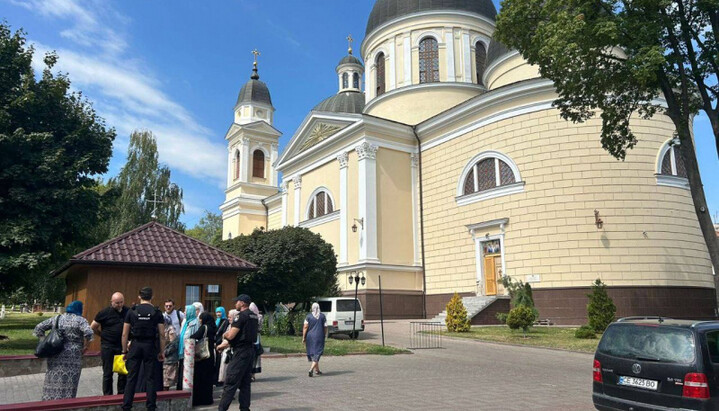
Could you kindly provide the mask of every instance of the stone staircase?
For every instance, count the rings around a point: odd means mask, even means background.
[[[471,319],[499,298],[496,296],[476,296],[474,297],[463,297],[462,302],[465,307],[467,311],[467,318]],[[445,319],[447,314],[446,309],[429,321],[434,322],[440,322],[445,324]]]

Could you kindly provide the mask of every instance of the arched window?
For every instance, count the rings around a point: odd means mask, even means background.
[[[661,160],[659,174],[663,175],[687,178],[687,173],[683,158],[680,153],[678,147],[669,145],[664,154]]]
[[[235,150],[234,163],[234,178],[235,180],[239,179],[240,175],[240,154],[239,150]]]
[[[375,61],[376,65],[376,97],[385,93],[385,57],[384,53],[379,53],[377,56]]]
[[[424,83],[439,82],[439,67],[438,44],[435,38],[429,37],[422,40],[419,44],[419,77],[420,83]]]
[[[254,151],[253,156],[253,177],[265,178],[265,171],[265,157],[264,152],[258,149]]]
[[[506,156],[498,152],[488,151],[475,156],[464,168],[457,190],[457,205],[462,205],[486,199],[523,191],[524,185],[516,165]]]
[[[320,191],[312,198],[308,207],[307,216],[307,220],[319,217],[332,213],[334,210],[332,199],[327,191]]]
[[[483,79],[482,81],[483,76],[486,66],[486,50],[482,42],[478,41],[475,46],[475,58],[476,66],[477,84],[483,85]]]
[[[345,89],[349,87],[348,84],[348,73],[344,72],[342,76],[342,85],[343,89]]]
[[[353,76],[353,88],[358,89],[360,88],[360,77],[358,73],[354,73]]]

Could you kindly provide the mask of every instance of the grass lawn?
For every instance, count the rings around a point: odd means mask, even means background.
[[[7,313],[6,319],[0,320],[0,336],[5,336],[9,338],[0,340],[0,355],[22,355],[33,354],[39,339],[32,335],[32,331],[36,325],[46,319],[51,317],[53,313],[45,313],[42,317],[34,313],[27,314],[11,313]]]
[[[576,328],[556,327],[531,327],[526,339],[521,330],[512,330],[505,326],[474,326],[469,333],[454,333],[446,332],[445,335],[450,337],[469,338],[483,341],[552,348],[590,353],[594,353],[601,337],[599,334],[596,339],[579,339],[574,337]]]
[[[28,314],[8,313],[7,317],[0,321],[0,335],[10,337],[6,340],[0,340],[0,355],[25,355],[34,353],[38,340],[32,333],[36,324],[52,316],[49,312],[41,316],[34,314]],[[326,340],[325,355],[345,355],[351,353],[360,353],[386,355],[391,355],[408,351],[392,347],[345,339],[341,340],[330,338]],[[286,336],[268,336],[262,335],[262,346],[270,347],[271,352],[282,353],[306,353],[300,337]]]

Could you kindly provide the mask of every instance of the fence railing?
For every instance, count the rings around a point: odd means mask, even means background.
[[[410,322],[410,344],[409,349],[425,349],[442,348],[442,333],[444,330],[445,325],[441,322]]]

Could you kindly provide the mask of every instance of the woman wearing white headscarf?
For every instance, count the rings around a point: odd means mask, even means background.
[[[252,302],[249,307],[250,311],[252,311],[258,318],[257,339],[255,343],[256,346],[261,344],[261,339],[260,334],[262,325],[262,321],[263,317],[260,313],[258,308],[254,302]],[[261,373],[261,355],[256,355],[255,358],[251,374],[251,381],[255,382],[255,374]]]
[[[227,349],[222,351],[219,367],[218,374],[218,386],[223,385],[225,380],[226,374],[226,369],[228,361],[227,357],[230,351],[231,350]],[[236,318],[239,312],[235,309],[231,309],[228,314],[228,320],[231,324]]]
[[[322,314],[318,303],[313,303],[311,311],[307,316],[304,322],[303,331],[303,343],[306,344],[307,358],[312,364],[307,376],[313,377],[313,372],[317,375],[323,375],[319,368],[319,361],[324,349],[325,339],[327,333],[326,316]]]

